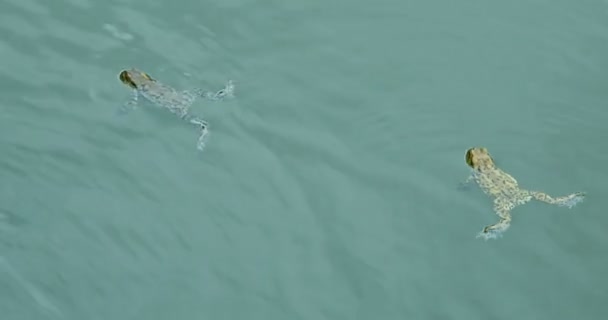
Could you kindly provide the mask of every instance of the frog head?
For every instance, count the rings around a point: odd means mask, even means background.
[[[465,156],[465,161],[467,165],[474,169],[489,168],[496,167],[493,159],[485,147],[472,147],[467,150]]]
[[[146,73],[134,68],[129,69],[121,71],[119,74],[119,78],[121,82],[130,87],[134,89],[142,88],[142,85],[157,81],[152,78]]]

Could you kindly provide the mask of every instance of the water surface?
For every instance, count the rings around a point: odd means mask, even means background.
[[[0,311],[3,319],[425,319],[600,319],[607,311],[608,294],[605,181],[608,63],[608,3],[604,1],[375,1],[272,1],[220,0],[197,2],[4,0],[0,5],[0,155]],[[475,145],[487,147],[501,167],[515,176],[523,187],[560,195],[586,190],[588,199],[571,210],[534,202],[516,209],[511,227],[500,240],[486,242],[474,237],[484,226],[498,221],[489,200],[476,187],[460,191],[457,184],[468,176],[464,150]],[[229,78],[236,82],[236,99],[219,102],[200,101],[192,108],[207,119],[212,129],[204,153],[195,150],[197,131],[166,113],[146,107],[120,118],[114,112],[130,95],[117,78],[119,70],[134,66],[177,88],[220,89]]]

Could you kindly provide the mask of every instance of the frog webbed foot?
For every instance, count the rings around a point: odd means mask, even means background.
[[[571,208],[577,204],[583,201],[585,197],[585,193],[581,192],[577,192],[567,196],[561,197],[556,199],[559,206],[565,206],[569,208]]]
[[[222,100],[226,98],[230,98],[234,97],[234,90],[235,86],[232,80],[229,80],[226,84],[224,88],[216,92],[212,92],[206,91],[202,89],[194,89],[195,94],[206,99],[216,101]]]
[[[496,224],[486,226],[477,236],[478,239],[480,237],[486,240],[501,237],[504,232],[510,227],[511,218],[510,211],[509,213],[510,208],[508,204],[503,203],[501,199],[495,199],[495,210],[496,214],[501,218]]]
[[[506,224],[502,224],[499,222],[498,224],[486,226],[479,234],[478,232],[477,238],[484,238],[485,240],[499,238],[497,237],[502,237],[502,234],[508,229],[509,225],[508,223]]]
[[[571,208],[577,204],[583,201],[586,195],[584,192],[578,192],[565,196],[554,198],[543,192],[533,191],[530,193],[534,199],[547,203],[556,205],[561,206],[565,206]]]
[[[197,126],[198,126],[203,130],[207,129],[208,125],[208,123],[204,120],[197,118],[192,118],[188,120],[193,124]]]
[[[202,151],[205,147],[205,143],[208,135],[209,133],[209,129],[208,131],[207,126],[202,126],[201,129],[199,137],[197,143],[197,149]]]
[[[206,140],[209,133],[208,127],[208,123],[206,121],[199,118],[190,118],[190,123],[194,124],[200,127],[200,132],[199,137],[197,143],[197,149],[201,150],[202,151],[204,149]]]

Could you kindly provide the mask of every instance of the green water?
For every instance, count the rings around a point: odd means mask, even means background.
[[[608,311],[606,183],[608,100],[608,1],[521,0],[509,1],[250,1],[244,0],[180,1],[2,0],[0,7],[0,320],[41,319],[261,319],[552,319],[602,319]],[[534,202],[514,209],[512,226],[500,239],[489,241],[474,238],[483,227],[497,221],[491,201],[476,186],[462,191],[457,185],[469,175],[463,153],[471,146],[487,146],[499,166],[514,175],[522,186],[556,195],[586,190],[588,199],[571,209]],[[230,78],[236,83],[235,99],[218,102],[200,101],[192,108],[209,122],[211,132],[204,152],[196,150],[197,131],[168,113],[145,106],[126,116],[115,116],[116,109],[129,98],[129,90],[117,80],[120,69],[136,66],[175,88],[219,89]]]

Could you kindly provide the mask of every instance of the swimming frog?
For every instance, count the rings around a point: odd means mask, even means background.
[[[198,149],[202,150],[204,146],[204,140],[208,133],[208,123],[200,117],[189,113],[189,108],[199,96],[211,100],[221,100],[226,97],[231,97],[234,90],[233,82],[229,80],[224,88],[216,92],[207,92],[198,88],[190,90],[179,91],[169,86],[158,81],[145,72],[132,67],[131,69],[122,70],[119,74],[120,81],[132,89],[132,97],[122,106],[122,111],[125,112],[136,108],[140,96],[157,106],[168,110],[182,119],[200,128],[200,134],[197,145]]]
[[[555,198],[543,192],[525,190],[519,187],[517,180],[507,173],[496,166],[492,157],[486,148],[482,147],[474,147],[467,150],[465,156],[465,161],[468,166],[472,168],[472,174],[466,179],[464,183],[475,181],[483,191],[493,199],[495,213],[499,216],[499,221],[494,224],[486,226],[477,236],[487,239],[494,238],[506,231],[510,225],[511,221],[511,210],[518,206],[526,203],[533,199],[550,204],[561,206],[565,206],[571,208],[584,199],[586,193],[580,192],[572,193],[572,194]]]

